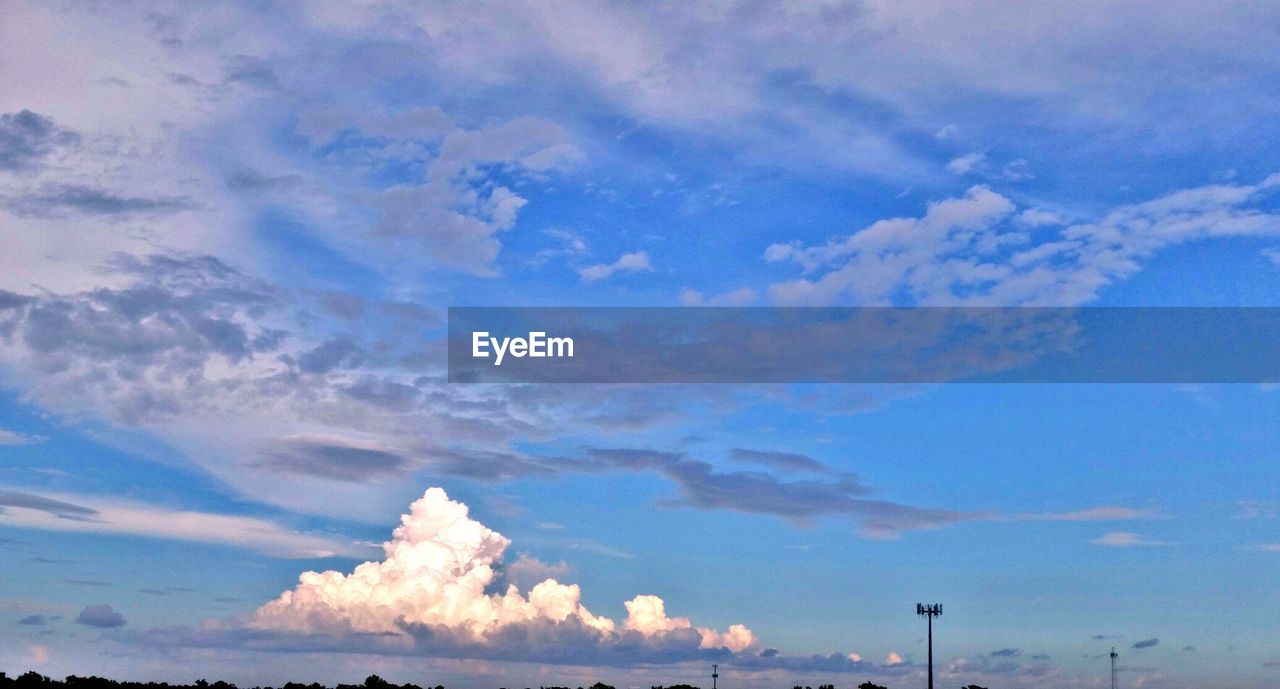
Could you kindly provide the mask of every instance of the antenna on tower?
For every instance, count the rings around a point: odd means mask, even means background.
[[[917,604],[917,614],[926,617],[928,621],[928,689],[934,689],[933,676],[932,628],[932,619],[942,614],[942,604]]]
[[[718,669],[718,665],[713,663],[713,674],[712,672],[713,685],[712,689],[717,689]]]
[[[1111,689],[1118,689],[1117,678],[1117,666],[1116,664],[1118,656],[1113,645],[1110,652],[1111,674]]]

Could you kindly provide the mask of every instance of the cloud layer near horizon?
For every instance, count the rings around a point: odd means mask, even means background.
[[[298,585],[233,625],[213,623],[200,630],[153,630],[142,635],[149,642],[198,646],[232,646],[274,651],[343,650],[349,652],[511,660],[559,664],[597,663],[619,667],[730,658],[741,669],[769,669],[878,672],[884,669],[852,653],[790,657],[764,645],[746,625],[734,624],[723,631],[693,624],[688,618],[669,616],[662,597],[642,593],[623,603],[628,615],[620,622],[593,613],[582,604],[580,586],[547,578],[523,593],[504,573],[503,556],[511,541],[471,517],[468,506],[450,499],[442,488],[430,488],[414,503],[384,547],[384,559],[362,563],[349,574],[334,571],[301,573]]]

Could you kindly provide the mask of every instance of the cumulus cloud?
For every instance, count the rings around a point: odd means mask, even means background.
[[[606,279],[618,273],[635,272],[647,272],[653,270],[648,253],[643,250],[629,253],[625,253],[612,263],[596,264],[579,269],[578,273],[584,282],[591,282]]]
[[[416,501],[383,547],[384,559],[361,564],[347,575],[336,571],[302,573],[297,586],[257,609],[247,620],[249,628],[315,635],[406,635],[423,644],[474,648],[491,647],[494,652],[535,654],[540,647],[555,657],[554,645],[633,650],[639,659],[668,657],[690,659],[705,651],[743,653],[758,650],[760,645],[752,631],[740,624],[723,631],[694,625],[686,618],[669,616],[661,597],[641,594],[624,603],[628,615],[621,623],[593,613],[582,604],[580,587],[547,578],[522,593],[514,582],[499,591],[490,590],[498,580],[509,540],[470,517],[467,505],[451,500],[441,488],[430,488]],[[563,573],[561,566],[551,568],[522,555],[509,569]]]
[[[106,604],[87,605],[75,619],[76,623],[88,626],[107,629],[123,627],[126,623],[125,617],[110,606]]]

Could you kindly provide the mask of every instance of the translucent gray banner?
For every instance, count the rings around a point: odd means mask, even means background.
[[[448,316],[448,380],[453,383],[1272,383],[1280,380],[1280,308],[887,308],[593,308],[453,307]]]

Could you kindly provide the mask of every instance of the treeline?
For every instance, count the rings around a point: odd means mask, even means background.
[[[202,679],[190,684],[176,684],[149,682],[123,682],[97,677],[68,676],[62,682],[30,671],[13,679],[0,671],[0,689],[239,689],[235,685],[222,681],[210,682]],[[413,683],[395,684],[387,681],[376,675],[370,675],[362,685],[338,684],[331,689],[447,689],[442,685],[424,687]],[[289,682],[278,689],[330,689],[330,687],[316,683],[306,684]],[[654,686],[649,689],[701,689],[696,686],[685,684],[667,686]],[[889,689],[884,686],[870,682],[863,682],[856,689]],[[609,685],[598,682],[586,689],[616,689]],[[576,689],[572,687],[553,686],[541,686],[537,689]],[[836,689],[833,684],[822,684],[817,689]],[[986,689],[977,685],[970,685],[961,689]],[[808,686],[795,685],[792,689],[813,689]],[[255,687],[252,689],[277,689],[274,687]]]

